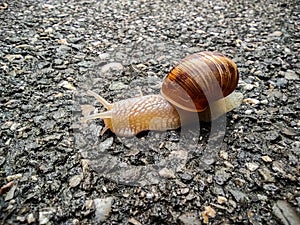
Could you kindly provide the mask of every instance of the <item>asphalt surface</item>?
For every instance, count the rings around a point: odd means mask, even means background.
[[[229,224],[281,224],[300,225],[300,157],[299,80],[300,66],[299,62],[300,34],[299,1],[80,1],[23,1],[9,1],[1,0],[0,6],[0,224]],[[119,138],[109,131],[100,136],[104,121],[94,120],[87,124],[78,123],[82,115],[105,110],[94,98],[85,95],[87,90],[94,90],[110,102],[147,94],[158,94],[162,80],[176,62],[186,56],[198,51],[218,51],[232,58],[238,66],[240,73],[238,90],[244,94],[243,104],[213,123],[201,123],[197,130],[187,127],[173,131],[159,132],[144,132],[133,138]]]

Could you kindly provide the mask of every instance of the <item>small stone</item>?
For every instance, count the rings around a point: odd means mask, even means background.
[[[267,155],[260,157],[264,160],[262,161],[268,162],[272,162],[272,159]]]
[[[141,223],[134,218],[129,218],[128,221],[129,224],[138,225],[142,225],[142,223]]]
[[[25,222],[26,218],[25,216],[18,216],[17,215],[16,220],[21,222]]]
[[[40,211],[39,214],[39,223],[40,225],[47,224],[50,220],[50,219],[52,216],[56,211],[54,208],[46,208],[48,209],[43,209],[43,211]]]
[[[112,70],[115,71],[119,71],[123,70],[124,67],[123,66],[121,63],[113,62],[114,63],[109,63],[105,65],[101,68],[101,73],[106,73]]]
[[[300,75],[296,74],[296,72],[292,70],[288,70],[284,72],[282,71],[279,73],[285,77],[285,79],[290,80],[299,80],[299,76]]]
[[[275,31],[270,35],[273,36],[280,37],[282,34],[282,32],[280,31]]]
[[[60,44],[67,45],[69,44],[66,39],[60,39],[56,41]],[[46,32],[46,31],[45,30],[45,32]]]
[[[279,87],[284,87],[282,88],[286,87],[286,86],[288,83],[287,79],[283,78],[278,78],[276,82],[276,85]]]
[[[273,142],[271,141],[276,141],[280,136],[279,132],[278,132],[274,130],[272,131],[270,131],[266,133],[265,138],[265,139],[270,141]]]
[[[248,115],[252,114],[253,110],[249,109],[250,110],[246,110],[245,113],[247,115]]]
[[[64,81],[59,84],[58,85],[59,87],[63,87],[69,90],[75,91],[77,89],[72,85],[74,84],[72,84],[67,81]]]
[[[182,188],[180,191],[181,194],[184,195],[188,194],[189,192],[189,188]]]
[[[270,102],[266,99],[263,100],[261,100],[260,103],[266,105]]]
[[[209,217],[214,218],[216,215],[216,211],[210,206],[205,206],[204,209],[205,210],[201,213],[203,220],[204,223],[207,224],[209,223]]]
[[[27,223],[30,224],[35,222],[35,218],[33,213],[29,213],[31,214],[28,214],[27,219]]]
[[[82,223],[77,219],[73,219],[72,221],[72,225],[80,225]]]
[[[154,196],[154,194],[152,193],[146,193],[146,198],[148,199],[152,199]]]
[[[158,172],[160,176],[166,178],[171,179],[176,177],[174,171],[171,170],[167,168],[164,168],[162,169]]]
[[[103,60],[106,59],[108,59],[110,57],[109,53],[103,53],[99,55],[99,58]],[[95,43],[97,44],[96,41]],[[93,42],[92,44],[94,44]]]
[[[95,217],[97,222],[102,222],[106,220],[108,218],[111,211],[111,207],[113,202],[113,197],[107,197],[109,198],[99,199],[101,198],[94,199],[95,209]]]
[[[200,219],[199,219],[197,214],[191,213],[183,213],[185,214],[181,214],[178,218],[182,224],[187,225],[200,225],[201,223]]]
[[[23,59],[23,56],[19,54],[14,54],[16,55],[13,54],[11,55],[6,55],[5,58],[9,61],[19,60]]]
[[[227,172],[226,173],[226,168],[221,168],[221,169],[216,171],[214,179],[217,184],[222,185],[231,177],[231,174]]]
[[[275,185],[273,184],[264,184],[263,187],[264,190],[272,192],[272,193],[278,191],[279,188]]]
[[[239,190],[230,189],[229,192],[233,195],[234,199],[238,202],[248,202],[249,200],[248,196],[243,192]]]
[[[88,209],[89,210],[94,208],[95,207],[94,202],[93,200],[89,199],[90,200],[86,200],[85,205],[85,209]]]
[[[229,159],[228,158],[228,153],[227,152],[222,150],[221,152],[220,150],[220,157],[224,159],[225,160]]]
[[[187,173],[182,173],[178,175],[180,176],[180,177],[183,181],[187,181],[188,182],[192,180],[193,178],[193,176],[191,174]]]
[[[267,201],[268,199],[269,198],[265,195],[257,194],[257,198],[261,201]]]
[[[259,164],[255,163],[247,163],[245,164],[247,168],[247,169],[251,171],[252,172],[256,170],[259,166]]]
[[[286,174],[284,170],[283,171],[284,166],[282,162],[276,161],[275,160],[272,164],[272,170],[275,172],[277,172],[283,175],[284,175]]]
[[[72,177],[71,177],[69,181],[69,185],[70,187],[74,187],[78,186],[81,182],[83,178],[83,176],[81,175],[76,175]]]
[[[260,101],[256,99],[252,98],[247,98],[243,100],[244,103],[249,104],[253,104],[254,105],[260,103]]]
[[[14,194],[17,187],[17,184],[15,184],[12,186],[11,187],[7,193],[5,197],[5,201],[9,201],[13,199],[14,198]]]
[[[272,175],[270,170],[269,170],[265,167],[262,168],[258,170],[259,172],[263,177],[265,182],[274,182],[275,180],[275,179]]]
[[[234,165],[232,164],[228,161],[224,161],[224,165],[229,168],[234,168]]]
[[[228,201],[227,198],[226,198],[222,196],[218,196],[217,198],[217,202],[220,204],[223,204]]]
[[[127,89],[128,87],[129,86],[121,82],[115,82],[117,83],[112,83],[109,87],[110,90],[118,90]]]
[[[285,225],[299,225],[300,223],[300,218],[295,209],[287,202],[283,200],[279,200],[273,205],[272,210],[273,208],[273,214],[279,218],[282,222]]]
[[[292,129],[290,128],[282,128],[282,133],[288,136],[296,136],[298,133]]]
[[[100,143],[99,147],[99,151],[103,152],[110,148],[112,146],[113,142],[113,137],[109,137],[111,138],[108,138],[104,141]]]
[[[18,123],[15,123],[15,122],[11,125],[10,130],[14,131],[22,124]]]
[[[245,82],[242,86],[243,89],[249,91],[251,90],[256,86],[251,84],[246,83]]]
[[[8,181],[15,180],[19,179],[23,177],[23,175],[19,173],[19,174],[10,175],[6,177],[7,182]]]

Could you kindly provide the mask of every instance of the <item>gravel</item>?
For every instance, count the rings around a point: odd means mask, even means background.
[[[105,1],[91,0],[65,1],[61,0],[47,1],[10,1],[0,0],[0,156],[0,224],[188,224],[300,224],[300,143],[299,92],[300,84],[299,41],[300,31],[299,4],[296,0],[280,1],[125,1]],[[240,73],[239,91],[244,94],[245,100],[241,106],[212,124],[202,123],[199,129],[184,127],[175,131],[159,132],[143,132],[133,138],[119,138],[109,131],[100,136],[104,121],[96,120],[84,125],[77,122],[82,115],[105,110],[95,99],[86,95],[86,90],[94,90],[110,102],[136,96],[159,93],[162,79],[178,60],[192,53],[205,50],[222,52],[232,58],[237,63]]]

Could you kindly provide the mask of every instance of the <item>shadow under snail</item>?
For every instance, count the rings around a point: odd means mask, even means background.
[[[199,113],[199,120],[209,121],[217,118],[240,105],[242,101],[243,95],[234,91],[238,85],[239,73],[236,64],[231,60],[218,52],[200,52],[188,56],[180,61],[169,73],[164,79],[162,85],[160,94],[137,97],[119,101],[114,103],[109,103],[99,95],[92,91],[86,92],[90,95],[95,97],[107,110],[107,111],[87,116],[82,118],[81,122],[99,118],[104,120],[105,126],[101,133],[102,134],[109,129],[118,136],[132,137],[142,131],[149,130],[165,131],[166,130],[176,129],[180,127],[182,115],[190,113]]]

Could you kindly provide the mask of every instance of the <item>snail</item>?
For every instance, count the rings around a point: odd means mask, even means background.
[[[236,64],[232,60],[217,52],[200,52],[188,56],[180,61],[166,76],[163,81],[160,94],[131,98],[112,103],[107,102],[104,98],[89,89],[88,94],[95,97],[107,110],[107,111],[86,116],[81,119],[81,122],[99,118],[104,120],[105,126],[101,133],[102,134],[109,129],[118,136],[132,137],[144,130],[153,130],[162,131],[180,128],[181,124],[182,115],[192,113],[199,113],[200,119],[207,121],[208,120],[217,118],[240,105],[243,97],[241,93],[234,92],[238,84],[239,74]]]

